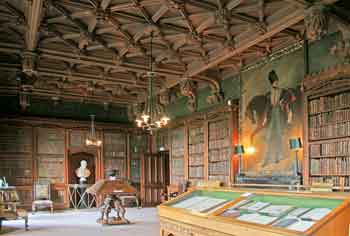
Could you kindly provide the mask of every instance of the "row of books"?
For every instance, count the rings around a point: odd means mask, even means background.
[[[227,139],[211,140],[209,142],[209,149],[212,149],[225,148],[230,146],[230,141],[227,137]]]
[[[227,120],[222,120],[224,121],[213,122],[209,123],[209,140],[214,140],[221,139],[225,138],[229,136],[229,129]]]
[[[335,138],[339,137],[350,136],[350,121],[342,123],[337,123],[320,127],[312,128],[309,129],[309,137],[311,140],[315,140],[325,138]]]
[[[172,159],[171,165],[171,169],[172,175],[183,175],[184,173],[184,163],[183,159]]]
[[[180,184],[184,182],[184,176],[180,175],[182,176],[176,175],[172,175],[171,179],[171,183],[174,184]]]
[[[108,145],[113,144],[120,144],[125,145],[126,141],[126,137],[125,134],[119,133],[105,133],[104,136],[104,144]]]
[[[223,161],[221,162],[215,162],[209,163],[209,175],[229,175],[230,166],[228,161]]]
[[[195,144],[201,142],[203,142],[204,138],[204,131],[203,127],[198,127],[196,128],[190,128],[189,131],[189,143],[191,144]]]
[[[182,157],[183,159],[184,153],[184,147],[182,146],[183,147],[172,148],[171,152],[173,157]]]
[[[230,179],[228,175],[209,175],[208,179],[211,181],[219,181],[224,183],[228,183]]]
[[[124,158],[126,155],[125,151],[124,150],[122,151],[117,152],[119,151],[105,151],[104,154],[105,152],[105,157],[120,157]]]
[[[229,159],[231,154],[231,150],[228,148],[222,148],[224,149],[220,149],[210,150],[209,153],[209,160],[210,162],[219,161],[225,161]]]
[[[204,143],[204,135],[202,135],[204,134],[193,137],[189,137],[189,145],[195,145],[200,143]]]
[[[125,150],[126,148],[126,144],[124,143],[116,143],[114,144],[105,144],[103,148],[104,148],[104,150],[110,151],[121,150]]]
[[[333,185],[334,186],[339,186],[350,187],[350,177],[348,176],[329,176],[325,177],[311,177],[311,180],[312,184],[327,183],[329,183]]]
[[[350,106],[350,94],[348,91],[347,93],[343,93],[333,96],[327,96],[321,97],[317,99],[311,100],[309,103],[309,114],[313,114],[326,111],[329,110],[333,110],[344,107],[349,106]]]
[[[175,139],[174,141],[173,139],[171,145],[173,149],[179,148],[183,147],[184,143],[184,139]]]
[[[199,153],[203,153],[204,151],[204,143],[199,143],[197,144],[189,145],[189,153],[192,154]]]
[[[203,154],[199,154],[195,155],[190,155],[189,158],[189,165],[203,165]]]
[[[341,122],[350,121],[350,109],[343,109],[345,110],[330,111],[332,112],[323,113],[309,117],[309,127],[318,127],[330,124],[331,123],[337,123]]]
[[[124,159],[105,159],[104,161],[105,171],[113,170],[117,170],[117,175],[119,174],[118,178],[122,178],[125,177],[125,171],[124,173],[126,163]]]
[[[32,144],[28,144],[12,143],[4,143],[0,141],[0,152],[15,153],[22,152],[26,152],[28,153],[32,151]]]
[[[193,167],[190,166],[189,169],[189,178],[203,178],[204,174],[204,171],[203,166]]]
[[[315,159],[311,159],[311,168],[310,166],[311,175],[350,175],[350,157],[339,157],[337,158],[329,158]]]
[[[311,144],[310,147],[310,153],[311,157],[327,156],[342,155],[348,155],[350,151],[350,140],[343,140],[341,141],[328,143],[316,144]]]

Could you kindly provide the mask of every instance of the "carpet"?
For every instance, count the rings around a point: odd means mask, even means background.
[[[132,223],[128,225],[103,226],[97,223],[96,220],[100,215],[97,209],[75,210],[68,210],[51,214],[47,212],[39,212],[34,215],[29,214],[29,231],[24,231],[24,220],[12,221],[3,221],[3,229],[0,233],[1,236],[5,235],[28,236],[68,236],[72,235],[77,236],[94,236],[98,235],[109,236],[159,236],[159,221],[156,208],[144,208],[140,209],[136,208],[128,208],[126,214],[126,218]]]

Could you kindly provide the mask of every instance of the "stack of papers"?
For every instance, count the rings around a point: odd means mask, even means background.
[[[219,206],[226,202],[228,200],[215,198],[200,196],[196,196],[184,200],[174,204],[172,206],[176,208],[182,208],[190,210],[197,212],[204,212]]]
[[[245,200],[242,200],[236,203],[232,206],[229,208],[232,209],[230,208],[235,209],[242,207],[242,206],[247,204],[252,201],[248,199],[243,199]]]
[[[282,219],[281,219],[274,223],[272,226],[277,227],[285,228],[290,225],[295,223],[298,222],[298,219],[294,218],[284,218]]]
[[[260,224],[265,225],[269,224],[276,220],[277,218],[278,217],[273,217],[269,216],[261,215],[257,213],[253,213],[251,214],[246,214],[238,217],[237,219],[243,221]]]
[[[273,216],[280,216],[291,210],[293,207],[294,206],[286,205],[271,205],[259,211],[260,213],[264,213]]]
[[[310,221],[298,220],[298,221],[294,223],[287,227],[287,229],[298,231],[302,231],[301,232],[305,231],[311,227],[311,226],[315,224],[315,222],[314,221]]]
[[[240,211],[238,210],[236,210],[231,208],[229,209],[228,209],[221,214],[221,216],[228,217],[238,217],[240,215]]]
[[[265,207],[269,206],[272,203],[264,202],[252,202],[252,203],[245,205],[239,208],[241,209],[250,211],[254,211],[255,212],[260,210],[264,208]]]
[[[181,208],[187,208],[200,202],[205,199],[205,197],[197,196],[193,197],[192,197],[179,202],[172,205],[172,207]]]
[[[296,218],[302,215],[311,209],[309,208],[298,208],[296,209],[295,209],[292,211],[288,213],[287,217],[292,218]]]
[[[206,198],[196,204],[189,206],[187,209],[197,212],[204,212],[216,207],[226,202],[227,201],[223,199],[213,198],[206,197]]]
[[[305,214],[301,216],[302,219],[311,220],[317,221],[320,220],[329,213],[331,212],[331,210],[327,208],[315,208]]]

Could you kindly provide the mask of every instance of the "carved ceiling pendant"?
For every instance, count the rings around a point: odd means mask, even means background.
[[[317,3],[306,10],[305,15],[305,25],[307,38],[312,41],[321,39],[328,31],[328,22],[329,18],[327,13],[326,10],[326,6],[320,3]]]
[[[181,95],[185,96],[188,98],[187,102],[187,106],[188,110],[192,112],[196,111],[197,107],[196,94],[196,87],[195,83],[191,80],[188,79],[180,83],[180,89]]]

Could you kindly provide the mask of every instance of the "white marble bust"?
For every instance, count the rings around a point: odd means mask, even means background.
[[[75,172],[77,177],[78,177],[81,184],[85,183],[87,179],[91,174],[90,170],[87,167],[87,162],[86,160],[82,160],[80,163],[80,167],[76,169],[76,171]]]

